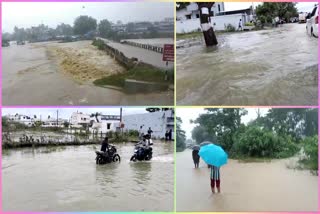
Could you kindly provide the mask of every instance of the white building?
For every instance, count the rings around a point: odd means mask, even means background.
[[[213,13],[211,15],[211,24],[215,31],[221,31],[226,30],[227,26],[230,25],[234,27],[237,31],[240,21],[242,26],[249,22],[253,20],[253,11],[251,7],[247,9],[232,11],[225,11],[224,2],[216,2],[211,9]],[[176,11],[177,18],[176,21],[176,33],[186,33],[198,31],[201,31],[199,16],[198,5],[195,3],[190,3],[186,8]]]
[[[41,121],[42,123],[41,127],[58,127],[62,128],[64,127],[64,123],[67,121],[60,118],[59,119],[53,118],[49,118]]]
[[[189,20],[192,19],[199,19],[200,17],[200,16],[197,3],[192,2],[194,3],[190,3],[187,7],[176,11],[176,20],[179,21]],[[212,16],[215,16],[223,11],[225,11],[224,6],[224,2],[216,2],[211,9],[212,13],[213,12]],[[200,21],[198,20],[199,22],[200,24]]]
[[[7,115],[6,117],[11,121],[12,121],[24,124],[29,127],[33,126],[33,125],[35,121],[35,119],[29,116],[20,114],[16,114],[14,115]]]
[[[127,131],[131,130],[135,130],[139,131],[140,130],[140,126],[142,126],[142,132],[146,134],[149,127],[153,130],[152,137],[159,138],[165,138],[165,134],[167,130],[172,130],[172,138],[174,138],[174,111],[172,110],[168,110],[166,111],[159,111],[151,113],[138,114],[132,115],[127,115],[123,116],[124,130]]]
[[[77,128],[84,128],[89,126],[91,118],[90,119],[90,115],[82,113],[83,112],[76,112],[72,113],[72,114],[70,118],[70,127]]]
[[[106,115],[98,114],[94,115],[93,113],[90,118],[90,132],[106,133],[110,131],[116,132],[114,131],[120,131],[120,116],[116,115]]]

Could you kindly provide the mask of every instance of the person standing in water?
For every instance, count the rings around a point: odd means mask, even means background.
[[[199,168],[200,157],[198,153],[199,153],[199,150],[195,150],[195,148],[192,152],[193,161],[194,161],[195,168]]]
[[[212,193],[215,193],[215,185],[217,188],[219,194],[220,192],[220,167],[218,167],[211,165],[210,168],[211,168],[210,177],[211,183],[211,187]]]

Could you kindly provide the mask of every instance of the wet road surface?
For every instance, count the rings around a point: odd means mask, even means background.
[[[318,211],[318,177],[313,175],[307,170],[294,170],[287,167],[293,165],[292,161],[298,161],[294,159],[271,160],[271,162],[249,163],[240,163],[235,160],[228,160],[228,164],[220,168],[221,178],[221,194],[212,194],[210,186],[210,171],[201,159],[199,169],[194,169],[191,150],[188,149],[183,152],[178,152],[176,156],[176,194],[177,196],[176,201],[177,211],[209,211],[228,212],[237,211],[243,212],[247,211],[258,212],[271,211],[275,212],[280,211]]]
[[[173,211],[174,177],[173,144],[156,141],[153,147],[154,154],[153,159],[149,162],[129,162],[130,158],[133,153],[134,144],[117,144],[118,152],[122,158],[120,163],[113,163],[105,165],[96,165],[95,160],[95,150],[100,149],[99,145],[55,147],[46,148],[44,147],[33,149],[29,148],[25,149],[5,150],[2,159],[2,207],[4,211]]]
[[[311,37],[306,34],[305,24],[287,24],[274,29],[249,32],[220,34],[218,36],[219,46],[212,48],[206,48],[202,38],[179,40],[176,45],[182,48],[177,48],[177,82],[176,86],[177,94],[177,104],[184,105],[317,105],[318,83],[318,42],[316,38]]]

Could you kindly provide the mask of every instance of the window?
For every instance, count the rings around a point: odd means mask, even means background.
[[[191,19],[191,15],[186,15],[186,19]]]
[[[107,129],[110,129],[111,127],[111,123],[107,123]]]
[[[221,11],[220,4],[218,4],[218,11],[220,12]]]
[[[196,14],[196,18],[200,18],[200,15],[198,14]]]

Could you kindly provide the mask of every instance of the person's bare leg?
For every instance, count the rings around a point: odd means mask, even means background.
[[[220,186],[220,180],[217,180],[216,183],[217,188],[218,192],[219,193],[220,193],[220,189],[221,191]]]

